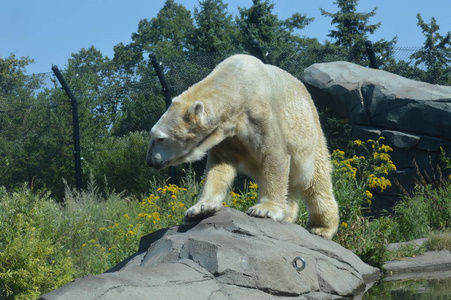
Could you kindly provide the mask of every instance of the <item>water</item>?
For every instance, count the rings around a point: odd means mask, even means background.
[[[427,279],[405,280],[381,280],[375,283],[362,297],[363,300],[375,299],[394,300],[451,300],[451,277],[445,278]],[[449,271],[448,276],[450,276],[451,271]]]

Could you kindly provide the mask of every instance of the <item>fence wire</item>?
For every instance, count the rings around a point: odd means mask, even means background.
[[[49,145],[31,145],[40,139],[36,136],[46,132],[45,126],[59,126],[65,127],[55,131],[61,136],[49,138],[49,143],[72,144],[72,131],[71,105],[67,96],[61,88],[53,73],[42,73],[23,77],[22,87],[15,86],[15,82],[0,91],[0,186],[10,181],[25,180],[31,181],[35,173],[39,173],[39,166],[32,161],[46,154],[39,151]],[[120,71],[90,70],[81,69],[74,73],[64,72],[66,80],[79,102],[81,109],[86,114],[80,116],[80,125],[81,135],[102,137],[111,133],[111,129],[120,121],[122,127],[115,134],[127,135],[128,133],[148,130],[164,110],[164,98],[159,80],[149,62],[144,61],[147,73],[129,74]],[[239,50],[233,52],[223,53],[190,53],[175,57],[160,57],[160,63],[167,81],[172,97],[177,96],[190,86],[206,77],[217,64],[231,55],[246,52]],[[261,48],[259,54],[266,63],[276,65],[302,80],[304,69],[315,63],[321,63],[337,61],[353,61],[348,51],[338,49],[279,49]],[[433,84],[451,85],[450,64],[449,60],[440,68],[449,72],[432,72],[423,64],[415,64],[414,55],[422,48],[395,48],[390,55],[376,54],[376,61],[379,68],[415,80],[423,80]],[[134,137],[135,143],[121,141],[104,147],[95,147],[96,138],[86,144],[88,138],[82,139],[81,152],[86,158],[84,165],[95,164],[87,158],[93,159],[102,151],[123,151],[124,147],[130,147],[130,153],[142,153],[143,142],[135,142],[139,138]],[[49,162],[57,167],[72,163],[72,152],[63,152],[48,158]],[[88,119],[92,123],[107,118],[106,129],[98,127],[101,132],[91,132],[93,127],[87,127]],[[4,171],[14,169],[13,165],[25,166],[26,174],[17,175],[12,171]],[[364,58],[359,61],[365,67],[369,66],[368,58]],[[11,159],[22,151],[26,152],[21,159]],[[145,119],[146,128],[138,124],[139,119]],[[61,179],[65,174],[56,174],[55,177]],[[134,106],[134,110],[130,112],[130,106]]]

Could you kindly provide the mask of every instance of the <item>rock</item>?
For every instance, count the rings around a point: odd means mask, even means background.
[[[392,198],[395,194],[399,195],[402,190],[410,191],[421,178],[428,180],[437,180],[442,173],[446,179],[451,170],[438,170],[437,166],[440,165],[440,150],[441,146],[449,155],[451,151],[451,86],[439,86],[412,80],[381,70],[370,69],[346,62],[327,63],[315,64],[307,68],[304,73],[304,83],[309,90],[315,102],[325,104],[342,116],[349,119],[353,128],[352,132],[353,138],[365,141],[369,139],[376,140],[380,137],[384,137],[383,143],[392,147],[394,151],[389,153],[398,170],[389,175],[396,181],[400,183],[401,187],[394,184],[383,193]],[[394,204],[386,198],[385,204],[381,208],[389,208]]]
[[[294,224],[276,222],[270,219],[253,218],[235,210],[225,208],[214,215],[195,224],[182,225],[158,231],[143,238],[138,253],[118,265],[104,274],[81,278],[40,297],[47,300],[66,299],[146,299],[152,294],[152,299],[287,299],[331,299],[362,293],[365,288],[365,282],[376,278],[379,274],[379,270],[363,263],[355,254],[333,242],[311,234],[301,227]],[[298,272],[291,263],[300,255],[306,262],[305,269]]]
[[[387,250],[390,251],[395,251],[405,246],[412,246],[419,247],[423,246],[428,239],[429,238],[419,238],[421,239],[411,240],[413,241],[404,242],[392,243],[387,246]]]
[[[304,82],[309,86],[314,88],[312,94],[317,101],[326,101],[338,111],[350,118],[352,124],[371,126],[413,134],[421,134],[451,140],[451,87],[435,85],[412,80],[381,70],[370,69],[346,62],[327,63],[315,64],[307,68],[304,73]]]
[[[401,273],[413,273],[417,272],[438,271],[442,270],[447,271],[451,270],[451,251],[447,250],[442,250],[438,251],[429,251],[415,257],[407,257],[402,260],[391,261],[384,263],[383,268],[388,274]]]

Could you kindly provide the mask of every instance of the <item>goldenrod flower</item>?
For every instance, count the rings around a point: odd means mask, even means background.
[[[256,183],[251,182],[250,181],[249,188],[254,190],[258,189],[258,184]]]
[[[365,144],[363,141],[359,140],[355,140],[354,143],[356,145],[359,147]]]
[[[140,218],[146,218],[147,216],[147,214],[145,213],[139,213],[138,216]]]

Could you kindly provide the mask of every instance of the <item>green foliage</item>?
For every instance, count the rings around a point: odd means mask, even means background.
[[[426,72],[422,80],[430,83],[439,84],[451,84],[451,32],[448,31],[444,37],[439,32],[440,27],[436,22],[435,18],[432,17],[429,25],[422,19],[419,13],[417,15],[418,22],[417,24],[421,29],[426,38],[423,48],[412,55],[411,58],[416,60],[415,62],[415,66],[424,65],[426,68]]]
[[[395,215],[399,228],[399,235],[401,239],[406,241],[427,236],[433,230],[443,231],[451,226],[451,183],[445,183],[444,185],[434,188],[430,185],[424,186],[417,186],[412,196],[405,198],[395,206]]]
[[[56,238],[52,233],[55,229],[53,221],[60,216],[59,206],[49,199],[47,194],[33,194],[28,188],[22,188],[16,192],[8,193],[0,187],[0,299],[25,299],[36,298],[42,293],[56,288],[72,280],[74,275],[74,262],[70,254]]]
[[[193,38],[192,42],[194,51],[203,53],[228,52],[235,49],[237,36],[238,33],[235,26],[233,26],[232,15],[227,13],[227,8],[228,4],[224,4],[222,0],[205,0],[199,2],[200,8],[195,8],[193,14],[197,26],[194,30]]]
[[[368,38],[368,34],[372,34],[380,27],[381,23],[369,24],[369,18],[375,17],[377,8],[374,8],[370,13],[357,13],[357,6],[360,0],[338,0],[334,3],[338,5],[339,11],[335,13],[331,13],[321,9],[321,14],[332,18],[331,24],[336,24],[336,30],[330,30],[328,36],[334,39],[336,46],[344,47],[348,52],[348,60],[359,64],[368,65],[368,61],[364,43]],[[391,56],[393,47],[396,42],[396,37],[389,42],[382,40],[375,42],[373,47],[376,53],[384,54],[385,59]]]
[[[353,47],[357,44],[365,41],[367,37],[367,33],[372,34],[379,28],[381,23],[370,25],[368,23],[368,19],[375,16],[377,8],[374,8],[370,13],[357,13],[356,11],[359,0],[338,0],[333,4],[336,4],[340,10],[336,13],[331,13],[327,12],[323,9],[320,9],[323,16],[327,16],[332,18],[331,24],[336,24],[338,30],[330,30],[328,36],[336,40],[336,45],[345,47],[349,49]]]
[[[180,223],[185,209],[196,200],[200,186],[191,176],[185,176],[179,186],[159,184],[166,176],[164,172],[157,173],[145,166],[144,159],[148,141],[147,132],[165,110],[160,84],[145,55],[153,51],[160,60],[173,97],[204,77],[222,60],[233,53],[253,53],[252,40],[257,39],[262,47],[267,62],[283,68],[298,78],[302,78],[304,69],[314,63],[342,60],[348,60],[364,65],[368,63],[363,43],[381,24],[370,25],[368,20],[376,15],[376,8],[368,13],[357,13],[358,0],[338,0],[338,13],[323,12],[337,27],[329,33],[335,42],[322,42],[297,34],[314,20],[298,12],[283,21],[273,12],[275,4],[267,0],[254,0],[249,8],[240,8],[237,17],[229,14],[223,1],[202,0],[193,13],[173,0],[167,0],[154,19],[141,19],[129,45],[119,44],[115,46],[112,60],[93,47],[82,49],[71,56],[62,72],[79,101],[80,129],[85,184],[83,191],[73,191],[72,113],[66,96],[54,79],[45,84],[43,75],[25,76],[26,67],[33,60],[11,56],[0,59],[0,186],[6,186],[8,191],[0,187],[0,298],[33,298],[76,277],[103,272],[136,251],[140,237],[157,229]],[[385,247],[389,242],[426,236],[432,229],[446,233],[451,221],[451,186],[448,182],[437,188],[421,186],[395,208],[395,214],[376,219],[367,217],[366,212],[370,210],[374,191],[383,192],[391,183],[384,177],[394,166],[388,154],[391,150],[377,141],[356,141],[357,148],[352,150],[346,137],[350,131],[349,124],[326,110],[322,110],[323,124],[332,148],[346,150],[334,152],[334,192],[340,207],[341,226],[335,240],[352,249],[368,262],[378,266],[387,258]],[[434,17],[428,25],[418,14],[418,24],[427,38],[423,48],[412,56],[410,62],[393,59],[393,50],[396,40],[374,42],[373,46],[383,68],[410,78],[449,85],[450,33],[441,36]],[[244,211],[257,202],[258,185],[246,182],[240,193],[231,193],[225,204]],[[298,220],[299,225],[307,223],[307,213],[304,207]],[[443,151],[444,165],[451,166],[449,158]],[[21,186],[25,181],[31,189]]]
[[[304,40],[294,33],[295,29],[302,29],[314,20],[313,19],[299,13],[295,13],[289,18],[285,20],[280,20],[277,15],[272,13],[275,4],[268,0],[253,0],[253,5],[248,8],[239,8],[239,16],[235,19],[240,32],[240,44],[246,49],[252,50],[253,46],[252,41],[257,40],[262,47],[281,48],[287,48],[290,44],[294,45]]]
[[[430,251],[446,250],[450,250],[451,252],[451,231],[448,227],[445,231],[441,232],[434,232],[426,241],[424,245],[424,247]]]
[[[120,192],[125,191],[128,195],[132,194],[137,195],[148,192],[150,180],[153,178],[161,181],[163,176],[168,176],[163,172],[159,172],[147,166],[145,160],[147,144],[150,138],[148,132],[130,132],[129,134],[119,137],[114,136],[94,142],[90,146],[85,152],[85,158],[83,168],[85,172],[85,178],[87,178],[92,174],[95,182],[97,182],[101,190],[105,189],[107,184],[112,188]]]
[[[258,184],[251,181],[249,183],[245,182],[244,187],[242,192],[238,193],[234,192],[230,192],[230,199],[225,203],[232,208],[245,212],[252,206],[257,205],[258,195]]]
[[[406,257],[413,257],[424,254],[426,250],[426,248],[422,246],[413,243],[409,243],[399,247],[398,249],[394,250],[390,250],[385,252],[385,259],[388,261],[396,260],[400,260]]]

